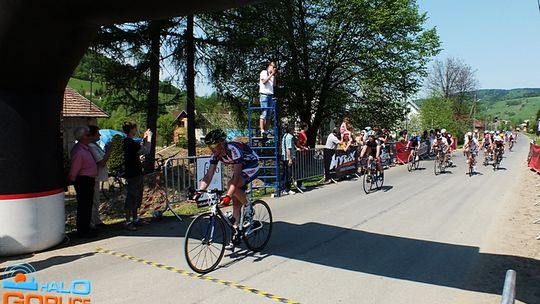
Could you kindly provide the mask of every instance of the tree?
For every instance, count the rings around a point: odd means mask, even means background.
[[[109,95],[110,103],[113,107],[124,105],[134,112],[146,111],[146,127],[156,133],[157,127],[157,120],[160,112],[164,112],[164,104],[160,104],[159,99],[161,60],[162,62],[161,49],[163,44],[162,37],[168,38],[170,32],[179,29],[180,25],[179,17],[167,20],[161,20],[106,26],[102,28],[95,42],[96,48],[113,58],[114,62],[106,66],[103,71],[108,88],[113,94]],[[156,136],[152,136],[151,150],[149,155],[145,159],[145,171],[150,172],[154,170]],[[180,92],[170,99],[169,103],[178,102]],[[144,127],[139,124],[139,128]]]
[[[163,145],[168,146],[171,144],[173,138],[175,127],[173,124],[174,120],[173,116],[171,114],[167,113],[168,114],[161,115],[158,119],[158,123],[157,121],[159,131],[161,132],[158,134],[157,144],[159,145]]]
[[[446,128],[451,134],[457,135],[457,126],[453,114],[453,104],[452,100],[446,99],[439,97],[431,97],[423,102],[420,108],[422,127],[422,129],[427,130],[439,128],[438,129]]]
[[[471,108],[467,106],[466,101],[472,98],[472,94],[476,91],[479,84],[472,67],[466,64],[460,59],[449,57],[444,62],[440,60],[435,60],[429,71],[429,75],[427,79],[427,87],[432,95],[453,100],[453,104],[454,113],[457,118],[462,118],[467,112]]]
[[[279,70],[277,95],[282,114],[294,119],[298,118],[308,124],[308,142],[313,145],[317,132],[323,121],[337,117],[346,110],[358,111],[361,116],[392,112],[399,100],[416,92],[420,86],[420,79],[426,75],[427,59],[439,52],[439,42],[435,29],[424,30],[425,14],[420,14],[414,0],[394,0],[380,1],[358,0],[287,0],[256,5],[205,16],[206,34],[213,47],[208,51],[212,80],[219,92],[232,104],[232,108],[245,111],[247,97],[257,94],[258,75],[270,60],[277,61]],[[397,111],[398,116],[403,116],[403,111]]]

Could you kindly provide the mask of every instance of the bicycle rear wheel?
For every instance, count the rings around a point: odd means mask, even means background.
[[[215,269],[219,264],[224,254],[226,238],[225,227],[223,221],[219,216],[212,215],[209,211],[196,217],[191,223],[186,231],[184,249],[185,258],[190,268],[198,273],[207,273]]]
[[[117,176],[110,176],[106,181],[102,182],[101,187],[102,192],[104,196],[108,199],[116,198],[122,194],[125,188],[124,183],[121,177]]]
[[[273,220],[271,211],[267,203],[261,200],[257,200],[252,203],[254,214],[251,226],[247,228],[243,236],[243,239],[249,249],[256,252],[262,250],[267,244],[270,238],[272,231]]]

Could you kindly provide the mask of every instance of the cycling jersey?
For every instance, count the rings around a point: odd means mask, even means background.
[[[442,151],[444,151],[448,143],[445,137],[441,137],[440,139],[435,139],[434,144],[435,145]]]
[[[225,164],[242,164],[242,176],[246,184],[250,182],[257,176],[259,169],[259,158],[257,154],[253,151],[249,145],[239,142],[227,142],[225,149],[225,156],[217,156],[213,154],[210,159],[210,164],[216,164],[220,161]]]
[[[413,148],[417,148],[419,145],[419,140],[417,136],[414,136],[409,139],[409,147]]]
[[[470,152],[476,154],[478,153],[478,145],[479,147],[478,141],[474,138],[471,140],[470,140],[467,142],[469,149]]]
[[[367,147],[370,149],[369,154],[370,155],[373,157],[376,157],[377,149],[378,144],[379,146],[379,142],[378,140],[374,140],[372,141],[368,140],[366,143]]]

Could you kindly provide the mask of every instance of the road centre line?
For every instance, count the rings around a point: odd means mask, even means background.
[[[212,282],[223,285],[235,288],[250,293],[256,294],[263,297],[283,303],[292,304],[299,304],[299,302],[295,301],[266,292],[240,284],[230,281],[222,280],[206,275],[199,274],[176,268],[176,267],[169,266],[135,257],[127,254],[116,252],[112,250],[103,248],[96,248],[96,252],[101,253],[108,254],[114,256],[123,258],[132,261],[156,267],[157,268],[177,273],[186,276]]]

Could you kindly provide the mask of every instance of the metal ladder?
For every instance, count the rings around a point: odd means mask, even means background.
[[[277,99],[273,98],[273,107],[262,107],[253,103],[253,98],[249,98],[248,105],[248,142],[250,146],[259,156],[259,164],[260,168],[258,178],[263,181],[263,185],[257,186],[251,183],[251,190],[250,195],[253,196],[253,190],[260,189],[264,189],[265,195],[268,189],[274,189],[274,196],[280,197],[280,160],[279,141],[280,137],[278,124],[279,120]],[[272,128],[272,135],[265,138],[261,137],[259,125],[259,115],[264,110],[271,110]],[[253,113],[256,113],[256,119],[253,119]],[[255,125],[251,120],[255,120]]]

